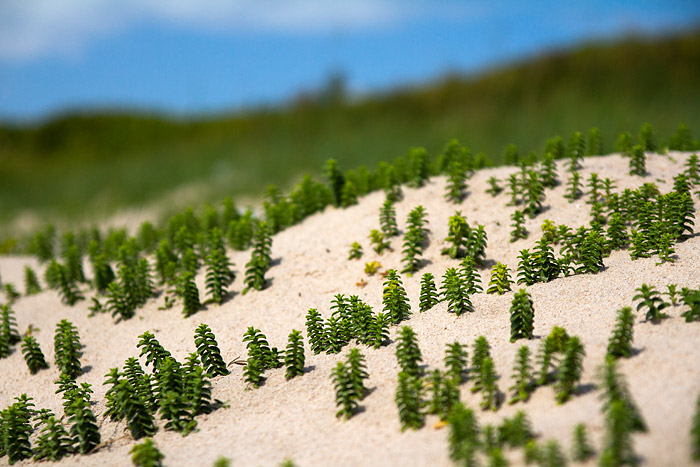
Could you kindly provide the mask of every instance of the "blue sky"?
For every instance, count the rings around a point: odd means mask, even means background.
[[[342,72],[352,93],[362,93],[431,80],[451,71],[473,72],[508,61],[589,40],[605,39],[632,33],[657,34],[700,25],[700,2],[693,0],[663,0],[563,2],[553,1],[356,0],[352,1],[303,0],[1,0],[0,5],[0,119],[24,121],[44,118],[67,110],[122,107],[169,112],[180,115],[208,113],[287,101],[303,90],[317,90],[334,71]]]

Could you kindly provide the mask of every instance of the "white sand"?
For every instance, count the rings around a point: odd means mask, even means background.
[[[41,330],[35,334],[52,368],[30,376],[18,345],[10,358],[0,360],[0,408],[25,391],[37,404],[62,414],[60,398],[54,394],[58,372],[53,363],[53,333],[56,323],[65,317],[78,327],[84,347],[82,362],[86,371],[78,380],[93,384],[95,406],[104,445],[94,453],[62,460],[65,465],[130,465],[129,449],[135,444],[124,424],[104,420],[104,374],[137,353],[138,335],[148,329],[181,362],[194,349],[193,330],[202,322],[211,325],[226,361],[247,355],[241,338],[248,325],[261,329],[272,345],[283,348],[292,329],[304,331],[306,310],[314,306],[327,318],[334,293],[355,294],[380,312],[382,277],[363,274],[364,262],[378,260],[385,268],[401,268],[400,236],[391,240],[395,251],[379,256],[372,251],[367,236],[371,228],[378,228],[378,213],[385,196],[378,191],[362,199],[359,205],[343,210],[330,208],[275,236],[271,252],[280,262],[267,273],[273,284],[266,290],[243,295],[242,271],[250,252],[232,252],[238,276],[231,288],[238,294],[222,306],[212,306],[185,320],[179,306],[159,312],[163,297],[149,302],[133,319],[116,324],[108,314],[88,318],[89,299],[73,307],[63,306],[54,290],[21,299],[14,305],[20,333],[31,324]],[[371,394],[360,404],[364,410],[346,422],[335,418],[334,392],[329,374],[336,361],[345,358],[348,348],[338,355],[312,355],[306,342],[308,374],[286,382],[283,369],[269,371],[267,383],[259,389],[245,390],[241,366],[232,365],[232,374],[213,380],[213,397],[230,401],[230,407],[198,418],[198,431],[186,437],[160,429],[154,439],[169,466],[210,466],[219,455],[229,457],[235,465],[275,465],[289,457],[299,465],[449,465],[446,429],[433,429],[438,417],[428,416],[424,429],[401,433],[394,398],[398,368],[393,344],[377,350],[360,347],[367,358]],[[445,269],[460,262],[441,255],[449,216],[459,209],[472,226],[484,223],[488,236],[487,259],[507,263],[514,279],[519,249],[531,248],[540,236],[540,225],[545,218],[574,228],[588,223],[589,208],[582,199],[572,204],[563,198],[566,176],[561,162],[559,174],[562,185],[547,191],[546,211],[533,220],[527,219],[528,239],[510,243],[510,216],[515,208],[505,206],[508,198],[505,192],[494,199],[485,192],[489,175],[503,179],[516,168],[506,167],[479,171],[470,181],[469,196],[458,206],[444,201],[445,179],[436,177],[422,189],[404,188],[405,198],[397,204],[399,227],[403,229],[408,211],[420,203],[426,208],[431,234],[425,257],[431,262],[412,277],[402,276],[414,313],[407,323],[416,330],[425,363],[431,368],[442,368],[445,344],[456,340],[469,345],[482,333],[490,342],[502,392],[512,384],[510,375],[517,348],[526,344],[534,353],[541,340],[509,342],[509,308],[513,292],[501,296],[480,294],[471,297],[476,311],[456,318],[443,303],[424,313],[417,313],[421,273],[432,272],[439,281]],[[573,425],[584,422],[599,450],[604,429],[598,390],[594,390],[597,369],[603,360],[617,309],[631,303],[636,288],[645,282],[663,290],[668,283],[697,288],[700,259],[700,238],[695,237],[676,245],[677,262],[656,266],[657,258],[631,261],[628,251],[615,252],[605,260],[606,270],[596,275],[578,275],[528,287],[535,303],[535,336],[545,336],[555,324],[582,338],[586,351],[582,393],[563,405],[557,405],[551,387],[539,388],[526,404],[504,405],[496,413],[480,411],[481,394],[470,393],[471,382],[462,385],[462,401],[476,410],[481,424],[495,423],[521,409],[526,409],[541,440],[556,438],[568,452]],[[619,364],[651,431],[634,437],[635,447],[646,465],[689,465],[689,430],[700,385],[700,361],[696,353],[700,323],[685,323],[681,305],[669,310],[670,318],[657,325],[636,320],[634,344],[639,354]],[[585,159],[582,180],[592,172],[615,180],[618,191],[654,181],[664,193],[671,189],[673,176],[682,171],[687,154],[672,153],[672,157],[651,154],[647,159],[648,178],[628,176],[627,160],[615,155]],[[37,265],[32,259],[0,257],[0,276],[23,290],[23,264]],[[358,240],[366,252],[360,261],[347,261],[348,246]],[[522,463],[521,452],[506,453],[517,464]],[[489,269],[481,271],[483,286],[488,283]],[[363,277],[368,282],[364,288],[355,285]],[[203,270],[197,280],[203,294]]]

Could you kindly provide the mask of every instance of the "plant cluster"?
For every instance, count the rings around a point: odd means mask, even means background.
[[[342,417],[346,420],[350,418],[356,413],[358,402],[365,397],[367,390],[364,383],[368,376],[366,369],[364,356],[360,353],[358,349],[351,349],[345,362],[338,362],[331,372],[331,378],[334,384],[336,395],[336,405],[339,409],[336,413],[336,417]]]

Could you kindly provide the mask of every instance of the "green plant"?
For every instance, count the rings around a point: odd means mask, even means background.
[[[151,438],[146,438],[142,443],[136,444],[129,451],[133,465],[137,467],[161,467],[164,456],[159,450]]]
[[[447,418],[449,429],[448,439],[450,458],[454,461],[466,466],[477,466],[475,458],[476,453],[480,446],[478,422],[472,410],[466,407],[461,402],[457,402],[452,408]]]
[[[444,197],[449,201],[457,204],[461,202],[464,196],[464,192],[467,187],[466,178],[467,180],[467,175],[466,170],[461,161],[455,160],[450,163],[448,176],[447,179],[447,191]]]
[[[207,270],[205,283],[207,291],[211,301],[218,304],[222,303],[228,293],[227,286],[234,280],[235,276],[231,269],[231,263],[226,254],[226,251],[221,230],[215,227],[209,233],[209,252],[205,259],[205,263]]]
[[[350,366],[343,362],[338,362],[330,374],[333,381],[336,393],[336,406],[340,408],[336,413],[336,417],[344,417],[346,420],[353,416],[357,409],[358,401],[361,395],[357,393],[356,385],[351,375]]]
[[[482,335],[477,338],[473,344],[473,348],[471,364],[471,373],[474,384],[471,390],[472,392],[476,392],[482,389],[482,383],[481,378],[482,374],[481,369],[483,360],[490,357],[490,346],[485,336]]]
[[[567,401],[575,391],[575,387],[580,380],[583,370],[583,359],[585,355],[584,347],[579,338],[574,335],[568,339],[564,349],[564,356],[557,372],[557,380],[555,386],[556,393],[555,397],[558,403],[561,404]]]
[[[628,408],[623,401],[616,400],[611,402],[605,413],[605,433],[603,449],[601,453],[600,464],[603,467],[613,467],[625,465],[631,465],[633,466],[638,464],[634,450],[631,435],[631,415]]]
[[[17,328],[16,320],[14,314],[14,312],[8,304],[0,305],[0,358],[7,358],[10,354],[11,346],[20,341],[20,337]]]
[[[150,331],[146,331],[141,335],[139,336],[140,340],[136,347],[141,348],[140,357],[146,356],[146,366],[152,364],[154,369],[157,369],[166,358],[171,356],[171,353],[164,348]]]
[[[685,165],[685,169],[684,173],[692,184],[696,186],[700,183],[700,158],[698,158],[697,154],[692,154],[687,160]]]
[[[498,182],[500,181],[494,176],[492,176],[488,178],[487,183],[489,184],[489,188],[485,191],[493,197],[497,196],[499,194],[503,191],[503,187],[499,186]]]
[[[588,135],[587,150],[587,155],[591,156],[594,155],[599,155],[603,154],[603,150],[602,139],[600,134],[600,130],[596,127],[593,127],[589,129]]]
[[[373,275],[382,267],[381,263],[380,263],[376,261],[366,262],[364,269],[364,272],[369,275]]]
[[[396,219],[396,214],[394,204],[391,199],[387,198],[380,209],[380,216],[379,214],[381,230],[387,237],[396,236],[399,234]]]
[[[577,462],[585,462],[596,454],[588,439],[585,424],[579,423],[574,427],[572,439],[572,448],[571,459]]]
[[[532,367],[530,363],[530,349],[526,346],[520,346],[514,365],[513,372],[514,385],[509,388],[514,393],[509,402],[508,403],[513,404],[519,401],[526,402],[529,398],[530,393],[532,392],[533,386]]]
[[[412,328],[408,326],[403,326],[399,332],[397,341],[396,354],[397,359],[402,371],[408,375],[420,377],[423,371],[420,365],[422,358],[421,352],[419,348],[416,335]]]
[[[266,379],[263,375],[263,371],[264,371],[262,362],[258,358],[253,356],[249,356],[246,362],[246,364],[243,370],[244,381],[253,387],[258,387],[262,385]]]
[[[35,272],[30,266],[26,265],[25,264],[24,273],[25,294],[27,296],[39,293],[42,290]]]
[[[484,409],[497,410],[500,404],[501,395],[496,381],[498,377],[495,370],[495,366],[493,361],[490,357],[486,357],[481,361],[480,368],[480,382],[482,395],[483,399],[480,406]]]
[[[346,208],[350,206],[354,205],[358,203],[358,190],[352,178],[347,177],[343,186],[341,193],[341,207]]]
[[[422,383],[420,379],[417,375],[401,371],[398,375],[398,383],[395,398],[399,413],[399,419],[401,426],[401,432],[409,428],[416,430],[422,427],[424,423],[424,416],[421,410],[423,404],[422,399]]]
[[[474,311],[468,293],[467,286],[462,275],[458,272],[456,268],[448,268],[444,274],[441,286],[441,291],[442,299],[448,303],[448,312],[454,313],[458,316],[469,311]]]
[[[363,253],[362,246],[357,242],[353,242],[350,247],[350,249],[348,259],[350,260],[355,259],[359,259],[362,257]]]
[[[244,294],[251,289],[260,290],[264,289],[266,285],[265,274],[270,267],[271,257],[270,258],[272,240],[269,228],[266,222],[263,221],[258,224],[253,237],[253,248],[251,254],[251,259],[246,265],[245,277],[244,281],[246,286],[242,293]]]
[[[406,233],[405,231],[402,253],[403,255],[402,262],[406,264],[402,272],[412,273],[417,271],[421,264],[420,256],[421,256],[425,247],[426,239],[428,230],[425,226],[427,222],[425,219],[426,215],[424,208],[419,205],[412,210],[408,216]]]
[[[80,360],[80,349],[82,347],[77,329],[71,322],[64,319],[57,323],[54,338],[54,359],[56,366],[60,369],[61,373],[73,379],[80,375],[82,371]]]
[[[638,138],[639,143],[644,150],[650,152],[656,152],[657,146],[654,134],[653,128],[650,123],[645,123],[641,125]]]
[[[531,218],[533,218],[542,211],[542,202],[545,197],[544,186],[537,171],[531,170],[527,174],[527,178],[525,181],[523,198],[523,202],[525,206],[523,210]]]
[[[9,283],[5,283],[4,286],[4,291],[9,303],[11,304],[21,297],[21,295],[16,289],[13,284]]]
[[[555,439],[549,439],[540,449],[538,463],[539,466],[544,467],[566,467],[567,463],[566,457],[559,444]]]
[[[74,281],[70,280],[67,269],[65,266],[55,263],[58,265],[55,269],[57,284],[62,303],[73,307],[78,301],[84,300],[84,297],[76,285]]]
[[[610,217],[608,224],[607,234],[608,240],[607,246],[609,250],[619,250],[627,247],[629,243],[629,239],[627,233],[627,228],[622,217],[619,213],[613,213]]]
[[[556,169],[556,164],[554,155],[550,152],[544,152],[543,157],[539,174],[541,180],[544,187],[549,188],[554,188],[558,183]]]
[[[36,339],[30,335],[26,335],[23,340],[22,345],[22,351],[29,370],[31,374],[36,374],[39,370],[48,368],[48,365]]]
[[[514,222],[510,225],[514,228],[511,232],[511,242],[514,242],[520,239],[524,239],[528,237],[528,232],[524,226],[524,212],[520,210],[515,210],[512,215],[511,218]]]
[[[585,155],[585,140],[583,134],[577,131],[571,137],[567,149],[567,156],[570,160],[568,170],[573,172],[581,168],[580,162],[582,161]]]
[[[694,414],[690,433],[691,439],[691,459],[695,462],[700,461],[700,395],[696,400]]]
[[[15,462],[30,458],[32,454],[32,450],[30,442],[30,437],[34,430],[30,422],[31,418],[34,414],[32,398],[28,397],[25,393],[14,398],[16,402],[12,404],[0,413],[0,454],[7,455],[10,465],[14,464]]]
[[[463,249],[466,245],[467,240],[470,235],[471,230],[466,220],[458,210],[454,215],[449,218],[448,225],[448,235],[445,239],[445,242],[450,243],[451,246],[442,250],[442,255],[449,255],[450,258],[463,258],[466,252]]]
[[[508,183],[510,202],[506,204],[509,206],[516,206],[521,205],[522,201],[520,197],[521,193],[521,184],[517,173],[509,174]]]
[[[632,398],[626,383],[622,375],[618,370],[618,361],[610,357],[606,357],[604,364],[599,370],[598,377],[602,391],[601,398],[603,402],[602,407],[603,414],[609,414],[611,407],[615,402],[621,402],[625,408],[626,415],[629,419],[629,430],[636,432],[647,432],[648,428],[641,413]]]
[[[638,293],[633,298],[634,301],[641,300],[637,305],[636,310],[639,311],[644,308],[648,308],[644,319],[653,323],[657,323],[669,316],[661,311],[670,305],[659,296],[660,295],[653,285],[642,284],[639,288],[635,289]]]
[[[199,297],[199,291],[194,280],[194,274],[189,271],[183,271],[181,274],[179,284],[177,291],[183,301],[183,314],[186,318],[191,316],[200,310],[202,307]]]
[[[501,424],[498,428],[498,445],[506,445],[512,448],[522,447],[535,438],[531,422],[524,411],[518,410],[512,418],[504,418]]]
[[[89,407],[89,401],[79,396],[74,398],[70,404],[66,409],[66,414],[69,418],[68,421],[71,425],[70,434],[73,438],[76,446],[76,450],[82,454],[85,454],[93,450],[100,442],[101,437],[98,428],[96,419],[92,411]]]
[[[558,263],[554,256],[553,248],[546,238],[542,237],[537,243],[532,255],[533,263],[533,267],[536,271],[536,277],[539,282],[548,282],[558,277],[561,271]]]
[[[447,345],[445,359],[446,375],[449,377],[458,385],[462,383],[466,369],[467,359],[467,350],[458,342],[456,341]]]
[[[353,348],[349,352],[346,360],[346,364],[349,370],[349,374],[359,400],[363,399],[368,390],[364,383],[364,382],[368,377],[366,366],[365,358],[357,348]]]
[[[37,461],[44,460],[49,460],[55,463],[73,452],[73,443],[68,433],[64,427],[51,411],[44,409],[38,415],[40,422],[36,427],[37,430],[41,427],[40,433],[36,440],[33,459]]]
[[[487,290],[487,294],[497,293],[498,295],[502,295],[506,292],[511,290],[512,281],[509,274],[509,270],[507,266],[499,262],[492,268],[489,284]]]
[[[134,439],[139,439],[145,436],[152,436],[158,431],[152,414],[147,402],[141,396],[129,381],[125,379],[117,379],[115,383],[113,379],[109,379],[106,381],[114,384],[111,389],[110,398],[111,405],[110,412],[114,419],[125,419],[129,430]]]
[[[396,325],[409,318],[411,313],[409,300],[408,299],[400,277],[395,269],[390,269],[385,276],[385,281],[383,285],[383,296],[382,300],[383,306],[383,310],[387,315],[391,323]]]
[[[264,334],[258,329],[249,326],[243,336],[243,341],[246,345],[248,351],[249,357],[253,357],[258,363],[258,365],[263,371],[267,369],[280,368],[283,364],[279,357],[277,349],[273,347],[270,347]]]
[[[315,355],[325,350],[327,346],[325,333],[323,319],[317,309],[313,308],[308,310],[306,317],[306,324],[307,334],[311,350]]]
[[[421,280],[420,305],[420,313],[429,310],[439,302],[436,285],[435,286],[434,277],[432,273],[423,273]]]
[[[452,378],[442,374],[439,370],[435,369],[431,374],[427,384],[430,388],[431,392],[431,397],[428,403],[428,413],[437,415],[442,420],[446,420],[450,410],[460,399],[459,383]]]
[[[304,361],[305,363],[303,342],[301,332],[293,329],[288,338],[288,342],[285,353],[285,361],[286,369],[285,378],[290,379],[294,377],[303,375],[304,371]]]
[[[65,262],[65,268],[67,280],[72,283],[79,282],[86,282],[85,276],[82,263],[83,261],[82,254],[76,245],[70,245],[64,252],[63,254]]]
[[[692,290],[688,288],[682,288],[681,295],[683,303],[689,307],[689,309],[681,314],[685,319],[686,322],[700,321],[700,290]]]
[[[634,323],[634,316],[630,307],[622,307],[617,313],[615,327],[609,341],[607,349],[607,356],[614,358],[621,358],[619,357],[629,358],[632,354],[633,329]]]
[[[534,335],[534,311],[532,299],[525,289],[520,289],[514,296],[510,310],[511,314],[510,323],[511,321],[511,343],[523,338],[528,339],[532,339]]]
[[[391,249],[390,244],[383,232],[377,229],[372,229],[369,234],[369,238],[373,246],[373,248],[376,253],[381,255],[385,249]]]
[[[536,384],[539,386],[545,385],[552,381],[552,375],[551,370],[556,367],[557,359],[557,354],[563,354],[566,344],[569,339],[568,333],[563,328],[555,326],[547,337],[541,341],[536,358],[536,362],[538,369]]]
[[[464,261],[471,260],[475,266],[483,267],[485,260],[485,251],[488,240],[484,225],[477,225],[476,229],[471,229],[465,248],[466,248],[466,253]]]
[[[206,371],[208,376],[222,376],[230,373],[221,355],[215,336],[207,324],[202,323],[196,329],[194,337],[195,345],[203,366]]]
[[[577,171],[573,171],[568,179],[565,197],[572,203],[576,200],[580,198],[582,194],[580,187],[581,186],[580,175]]]
[[[629,166],[630,167],[629,174],[632,175],[642,176],[646,176],[646,159],[644,147],[640,145],[635,145],[631,150]]]
[[[368,344],[377,349],[388,342],[389,338],[389,329],[390,319],[385,313],[378,313],[370,323],[368,335]]]

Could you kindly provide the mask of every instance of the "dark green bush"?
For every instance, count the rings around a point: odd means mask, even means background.
[[[32,398],[23,393],[21,396],[13,398],[17,401],[5,409],[1,412],[0,423],[0,454],[7,455],[8,459],[10,465],[28,458],[32,457],[32,450],[30,438],[34,430],[30,422],[34,412]]]
[[[390,268],[385,277],[385,281],[383,285],[383,310],[387,315],[391,323],[396,325],[409,318],[411,313],[410,306],[402,281],[396,270]]]
[[[61,373],[73,379],[80,375],[82,371],[80,360],[80,350],[82,346],[77,329],[71,322],[64,319],[57,323],[54,338],[54,359],[56,366],[60,369]]]
[[[73,441],[64,427],[51,411],[44,409],[38,415],[40,422],[37,428],[41,427],[40,433],[36,440],[33,459],[37,461],[48,460],[54,462],[58,461],[74,452]]]
[[[441,290],[442,300],[448,302],[448,312],[454,313],[458,316],[466,312],[473,311],[472,304],[468,294],[467,286],[462,275],[458,272],[456,268],[448,268],[444,274],[441,286]]]
[[[253,249],[251,255],[251,259],[246,265],[245,277],[244,281],[246,286],[242,293],[245,294],[249,289],[261,290],[265,288],[266,284],[265,274],[270,267],[271,257],[270,258],[272,239],[266,222],[259,222],[253,238]]]
[[[596,454],[588,439],[585,424],[578,424],[574,427],[572,439],[573,439],[571,451],[571,459],[577,462],[585,462]]]

